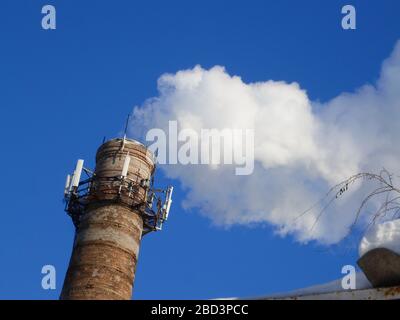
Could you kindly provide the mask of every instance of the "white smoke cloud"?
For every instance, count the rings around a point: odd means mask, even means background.
[[[141,106],[134,108],[134,120],[130,128],[131,134],[144,136],[146,131],[153,128],[160,128],[168,132],[168,120],[177,120],[181,129],[191,128],[198,131],[202,128],[219,129],[255,129],[255,170],[251,176],[235,176],[231,166],[212,167],[203,165],[166,165],[161,167],[168,176],[179,180],[187,192],[183,208],[196,208],[215,223],[221,225],[267,223],[274,226],[281,235],[292,234],[300,242],[316,241],[326,244],[338,243],[347,233],[354,220],[354,212],[366,190],[361,186],[356,186],[336,202],[316,223],[320,207],[297,219],[298,215],[322,197],[330,187],[356,173],[367,171],[379,172],[384,166],[388,171],[396,173],[400,171],[400,145],[398,141],[400,127],[400,41],[389,58],[384,62],[379,80],[376,84],[363,86],[353,93],[344,93],[326,103],[320,104],[312,102],[299,84],[271,81],[245,84],[239,76],[230,76],[223,67],[217,66],[207,70],[197,66],[191,69],[163,75],[158,80],[159,96],[148,100]]]

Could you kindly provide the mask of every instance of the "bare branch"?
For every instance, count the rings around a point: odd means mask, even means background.
[[[360,205],[355,213],[355,219],[348,233],[357,225],[363,210],[370,201],[382,195],[386,195],[380,206],[373,214],[370,222],[367,228],[370,228],[380,218],[387,217],[388,213],[393,212],[391,219],[400,216],[400,189],[395,186],[393,182],[393,174],[390,174],[384,167],[379,174],[365,172],[354,175],[332,187],[326,194],[325,196],[309,208],[296,217],[295,220],[313,212],[313,210],[324,204],[317,214],[311,229],[312,232],[322,216],[332,204],[336,200],[346,193],[353,184],[359,181],[369,181],[377,184],[377,187],[363,198]]]

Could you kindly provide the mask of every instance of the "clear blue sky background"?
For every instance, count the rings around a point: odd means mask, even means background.
[[[121,134],[126,116],[135,105],[156,94],[156,80],[162,73],[173,72],[199,64],[207,68],[219,64],[225,66],[230,74],[241,75],[246,83],[270,79],[300,82],[313,100],[325,101],[344,91],[350,91],[367,82],[373,83],[378,77],[381,63],[391,52],[400,34],[400,1],[365,1],[296,1],[292,0],[268,1],[77,1],[0,0],[0,132],[2,137],[0,163],[1,172],[0,195],[0,298],[35,299],[57,299],[59,294],[70,255],[74,231],[71,221],[63,211],[62,194],[66,174],[71,171],[77,158],[84,158],[93,167],[95,151],[105,135],[110,138]],[[341,276],[341,266],[355,263],[357,255],[351,243],[332,248],[297,244],[290,238],[279,238],[267,227],[251,228],[237,227],[227,230],[217,228],[196,212],[185,212],[179,205],[184,193],[177,188],[171,217],[164,232],[144,237],[135,286],[135,299],[163,298],[210,298],[232,296],[254,296],[284,291],[332,280]],[[341,30],[341,7],[349,3],[357,6],[357,31]],[[41,9],[44,4],[54,4],[57,10],[57,31],[41,30]],[[41,287],[41,267],[52,263],[57,269],[57,291],[44,291]],[[159,174],[159,185],[172,183]]]

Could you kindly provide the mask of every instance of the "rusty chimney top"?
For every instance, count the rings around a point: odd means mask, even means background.
[[[141,239],[143,235],[153,231],[161,230],[162,224],[168,217],[169,210],[172,202],[171,197],[173,188],[169,187],[165,190],[153,189],[153,183],[155,168],[155,160],[153,154],[142,144],[136,141],[123,138],[110,140],[101,145],[97,152],[96,159],[96,169],[92,171],[84,167],[84,160],[78,160],[74,174],[68,176],[65,188],[66,211],[71,217],[76,229],[71,258],[60,298],[65,299],[87,299],[94,300],[101,299],[124,300],[131,299],[133,286]]]

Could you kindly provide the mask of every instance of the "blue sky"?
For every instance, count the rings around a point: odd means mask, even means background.
[[[37,1],[3,0],[0,4],[0,102],[3,149],[1,158],[2,181],[0,185],[2,229],[0,240],[0,299],[57,299],[59,294],[70,255],[74,230],[70,218],[63,212],[62,193],[66,174],[71,171],[77,158],[84,158],[94,168],[94,155],[104,136],[109,138],[120,136],[127,114],[149,97],[157,95],[157,80],[161,74],[191,68],[198,64],[206,68],[222,64],[230,74],[239,74],[246,83],[271,79],[300,82],[313,101],[325,102],[343,92],[351,91],[366,83],[373,83],[378,79],[382,61],[390,55],[400,34],[400,3],[396,1],[349,1],[357,8],[357,31],[341,30],[341,9],[348,1],[150,1]],[[267,226],[218,228],[194,210],[187,212],[179,205],[185,194],[174,181],[166,179],[160,170],[157,178],[160,185],[173,184],[177,185],[171,217],[163,232],[146,236],[142,245],[133,296],[138,299],[184,299],[238,296],[254,296],[294,289],[332,280],[341,276],[341,267],[346,264],[355,264],[357,254],[352,243],[331,247],[298,244],[290,237],[280,238]],[[57,31],[41,30],[41,7],[48,2],[57,8]],[[46,291],[41,288],[41,267],[48,263],[57,268],[57,291]]]

